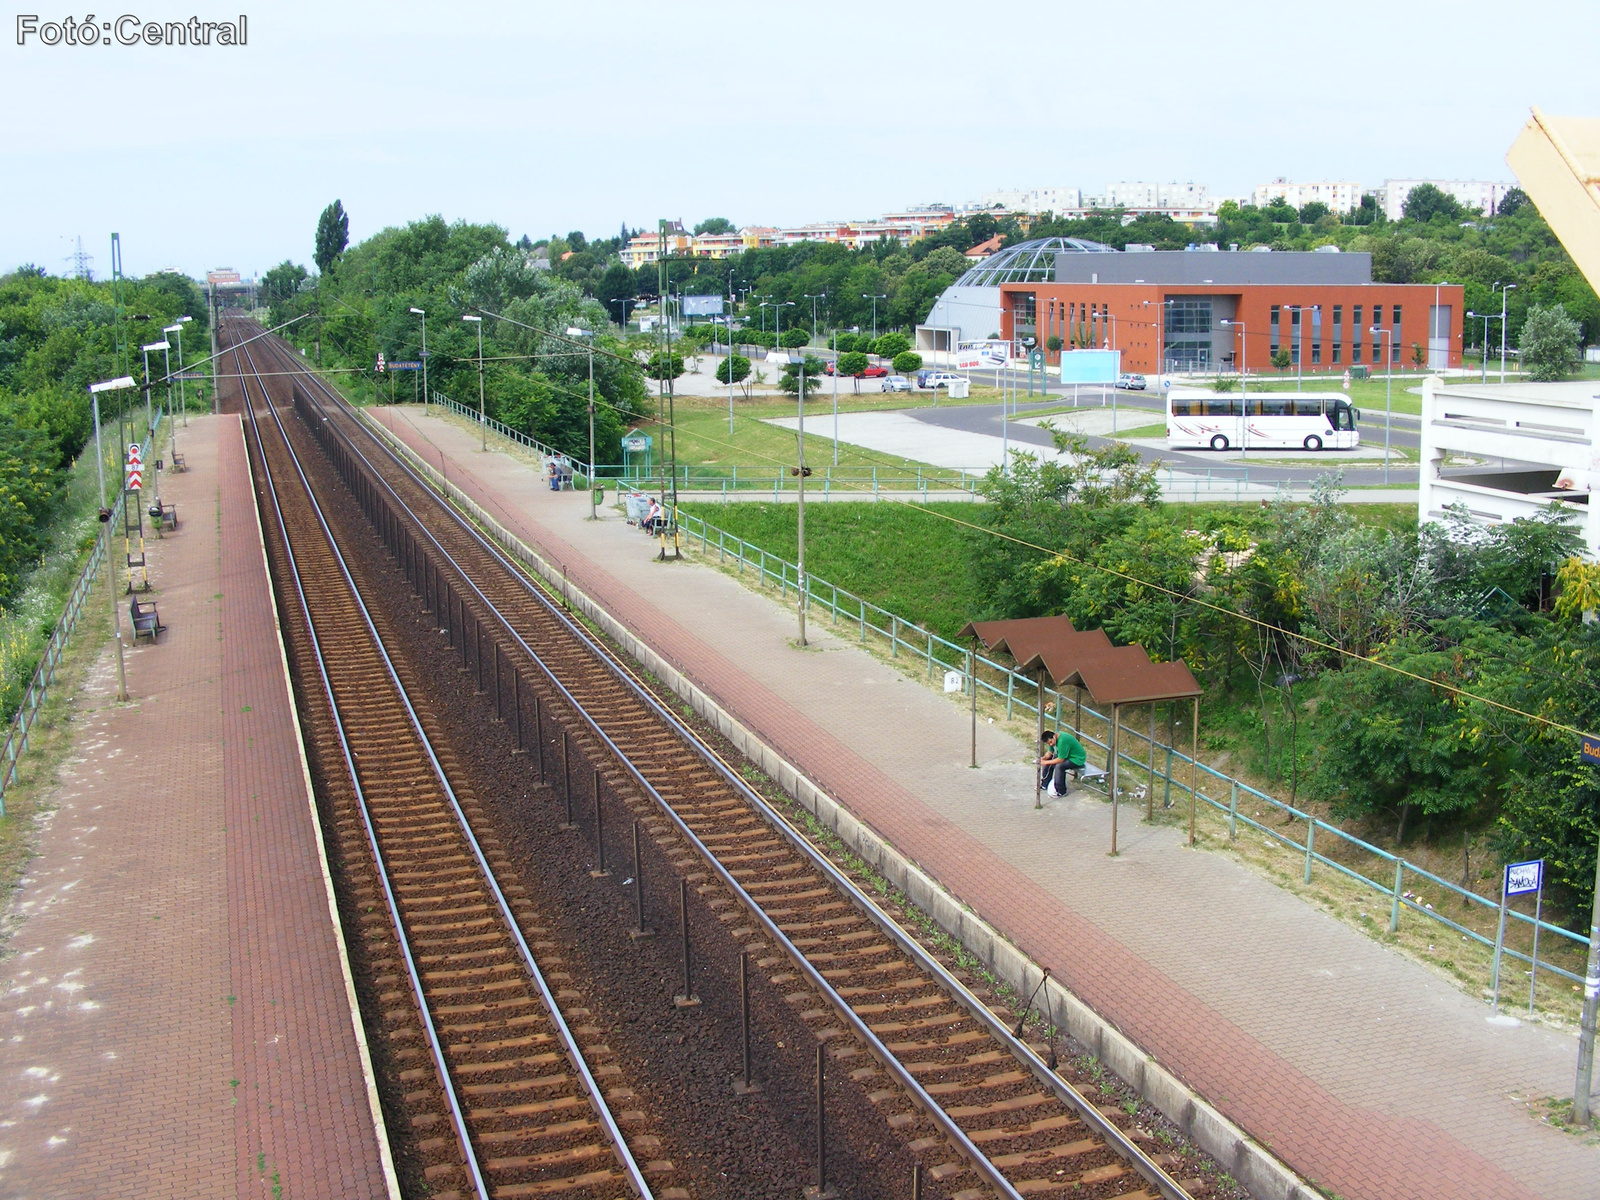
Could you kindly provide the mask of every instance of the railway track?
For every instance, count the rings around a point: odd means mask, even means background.
[[[927,1167],[928,1194],[970,1200],[987,1195],[1159,1196],[1179,1200],[1191,1194],[1164,1169],[1174,1161],[1146,1152],[1124,1113],[1098,1107],[1070,1086],[1036,1048],[1020,1040],[920,939],[861,891],[645,686],[624,663],[571,617],[490,540],[456,511],[285,348],[269,339],[269,354],[282,372],[297,373],[294,406],[348,486],[409,584],[437,613],[486,696],[486,708],[522,719],[527,704],[536,705],[541,770],[546,720],[559,721],[577,756],[594,766],[597,801],[600,785],[648,821],[655,836],[680,842],[679,869],[691,876],[740,949],[748,954]],[[612,861],[626,861],[627,849],[617,843]]]
[[[495,878],[504,853],[492,835],[474,833],[476,799],[459,788],[448,748],[429,735],[426,707],[402,663],[384,648],[385,614],[365,603],[255,362],[259,344],[242,346],[233,338],[247,433],[266,539],[284,601],[285,628],[303,681],[316,680],[321,692],[302,705],[310,752],[319,761],[334,834],[350,878],[382,1012],[380,1020],[405,1090],[401,1116],[414,1132],[423,1180],[431,1197],[597,1197],[674,1195],[671,1163],[635,1160],[622,1126],[650,1148],[641,1112],[611,1113],[603,1087],[618,1072],[550,942],[521,886]]]

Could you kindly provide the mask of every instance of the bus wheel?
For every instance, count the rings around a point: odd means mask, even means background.
[[[1225,435],[1217,434],[1210,441],[1210,448],[1215,451],[1223,451],[1228,449],[1229,442]]]
[[[1323,447],[1322,439],[1316,435],[1310,435],[1305,439],[1304,444],[1305,449],[1312,451],[1320,451]]]

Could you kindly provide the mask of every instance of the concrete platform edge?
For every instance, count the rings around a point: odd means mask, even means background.
[[[493,537],[500,547],[529,567],[578,611],[621,645],[643,668],[656,675],[861,858],[902,891],[1000,978],[1023,993],[1043,969],[995,928],[816,785],[590,597],[570,585],[559,572],[392,433],[362,411],[369,430]],[[1083,1001],[1051,979],[1044,988],[1046,1012],[1148,1102],[1164,1114],[1258,1200],[1318,1200],[1323,1194],[1153,1059]]]
[[[364,1027],[337,905],[320,817],[316,806],[313,783],[305,750],[303,730],[299,718],[277,606],[277,591],[268,560],[258,505],[252,505],[262,557],[263,570],[273,593],[272,616],[284,682],[310,817],[315,834],[315,843],[351,1019],[359,1056],[368,1105],[373,1122],[387,1194],[393,1200],[402,1199]],[[251,476],[251,491],[254,496],[254,469],[246,448],[245,465]]]

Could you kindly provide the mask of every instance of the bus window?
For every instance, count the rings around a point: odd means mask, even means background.
[[[1259,403],[1259,414],[1266,416],[1285,416],[1294,415],[1295,403],[1294,398],[1285,398],[1274,397],[1270,398],[1263,398]]]
[[[1238,399],[1219,398],[1204,400],[1205,410],[1205,415],[1214,417],[1241,416],[1241,405]]]
[[[1174,398],[1171,402],[1171,415],[1176,416],[1194,416],[1201,415],[1199,411],[1199,401],[1188,398]]]
[[[1345,401],[1336,402],[1330,415],[1332,427],[1339,431],[1351,431],[1355,429],[1353,408]]]

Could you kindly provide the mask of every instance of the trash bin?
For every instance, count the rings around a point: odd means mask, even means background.
[[[948,388],[949,398],[956,399],[970,398],[970,381],[964,378],[951,381]]]
[[[636,524],[642,520],[648,503],[647,498],[637,493],[628,493],[623,500],[627,519],[630,523]]]

